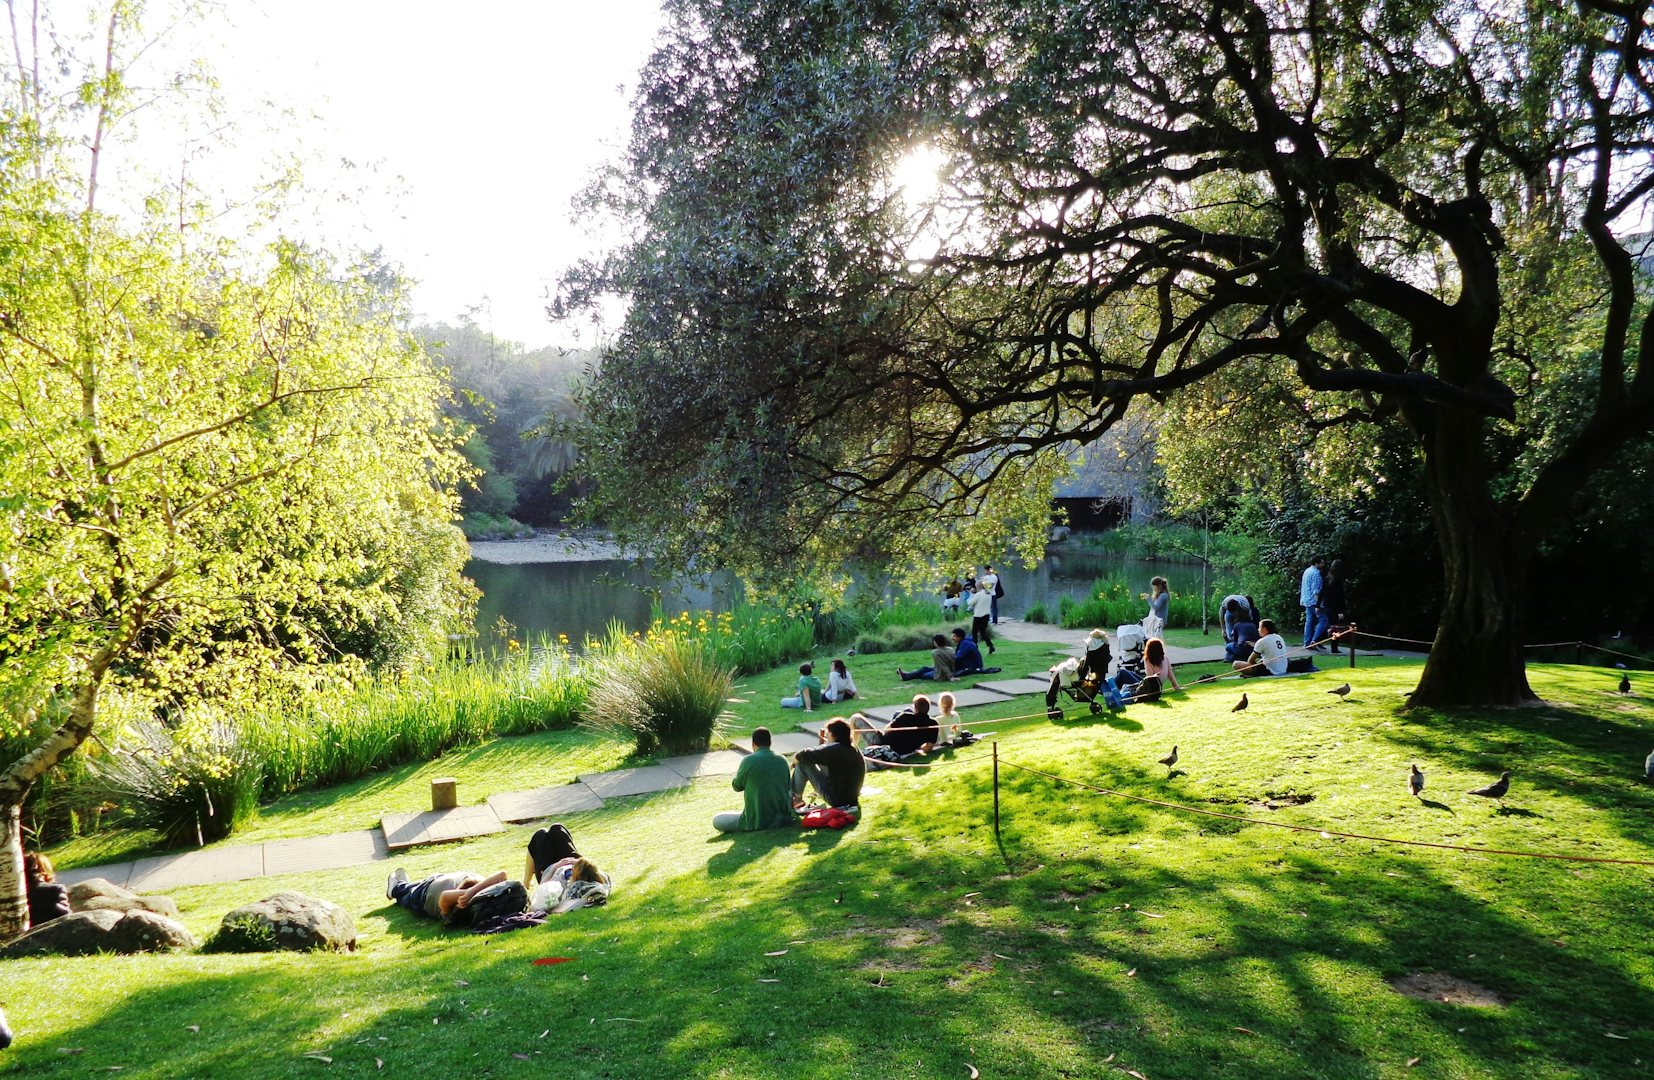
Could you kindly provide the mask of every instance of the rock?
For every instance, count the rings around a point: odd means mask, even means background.
[[[1069,526],[1060,525],[1051,527],[1049,534],[1049,543],[1064,543],[1070,538],[1071,532]]]
[[[355,951],[357,934],[353,919],[343,908],[331,902],[288,891],[226,913],[212,946],[228,951],[318,950]]]
[[[121,911],[146,910],[175,921],[180,918],[177,906],[171,898],[159,895],[142,896],[102,878],[93,878],[70,885],[70,901],[74,911],[106,910]]]
[[[0,951],[0,957],[9,958],[42,955],[88,955],[100,952],[125,954],[195,948],[197,942],[187,929],[173,920],[146,910],[121,911],[96,910],[74,913],[50,921],[16,939]]]

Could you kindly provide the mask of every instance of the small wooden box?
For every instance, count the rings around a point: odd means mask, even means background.
[[[457,781],[453,778],[438,778],[432,780],[431,785],[432,810],[444,810],[453,809],[458,806],[457,789]]]

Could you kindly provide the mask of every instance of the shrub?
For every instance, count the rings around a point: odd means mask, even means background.
[[[1025,609],[1024,618],[1026,622],[1048,624],[1052,622],[1049,611],[1043,602],[1038,602]]]
[[[638,753],[694,753],[706,751],[725,714],[727,701],[733,689],[734,670],[718,661],[714,649],[701,639],[664,627],[656,627],[644,638],[631,637],[616,623],[603,643],[589,643],[585,666],[589,684],[583,727],[613,737],[633,739]]]
[[[201,947],[199,951],[203,953],[263,953],[275,951],[277,944],[276,932],[268,922],[251,915],[244,915],[231,920],[225,921]]]
[[[221,722],[189,724],[173,731],[147,720],[133,725],[125,745],[119,744],[107,755],[89,760],[80,798],[113,804],[118,815],[136,826],[156,831],[169,845],[200,844],[228,836],[255,813],[263,779],[257,760],[235,727]]]

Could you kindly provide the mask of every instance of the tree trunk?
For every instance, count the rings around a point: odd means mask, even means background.
[[[5,942],[27,930],[29,925],[20,829],[21,805],[9,804],[0,807],[0,942]]]
[[[1411,704],[1438,707],[1473,705],[1515,705],[1535,698],[1526,681],[1522,641],[1520,590],[1526,570],[1526,556],[1513,553],[1508,516],[1493,500],[1483,454],[1485,421],[1474,414],[1440,406],[1425,443],[1425,481],[1442,555],[1445,579],[1444,600],[1436,637]]]

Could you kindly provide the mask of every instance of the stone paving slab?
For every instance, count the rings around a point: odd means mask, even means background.
[[[653,793],[687,786],[688,780],[681,774],[663,765],[656,765],[581,775],[578,780],[602,799]]]
[[[264,846],[264,873],[269,876],[287,873],[328,870],[365,864],[388,858],[389,852],[384,833],[377,828],[332,835],[266,842]]]
[[[187,885],[215,884],[264,876],[264,844],[221,847],[136,860],[125,887],[140,893],[164,892],[169,889]]]
[[[707,753],[666,758],[658,763],[689,779],[698,777],[729,776],[735,773],[744,755],[732,750],[722,750]]]
[[[380,819],[388,850],[394,851],[413,846],[470,838],[504,831],[504,825],[489,806],[481,805],[436,811],[387,813]]]
[[[56,872],[57,881],[67,886],[95,878],[104,878],[114,885],[125,886],[130,877],[135,862],[130,861],[121,863],[86,867]]]
[[[501,822],[517,823],[560,816],[567,813],[597,809],[603,805],[603,800],[583,783],[496,794],[486,800]]]
[[[790,756],[801,750],[820,745],[818,736],[796,732],[772,732],[772,750],[783,756]],[[744,753],[750,753],[752,749],[749,736],[732,741],[734,745]]]
[[[1044,694],[1049,688],[1049,675],[1044,678],[1028,677],[978,683],[977,688],[1005,695],[1016,696],[1027,694]]]

